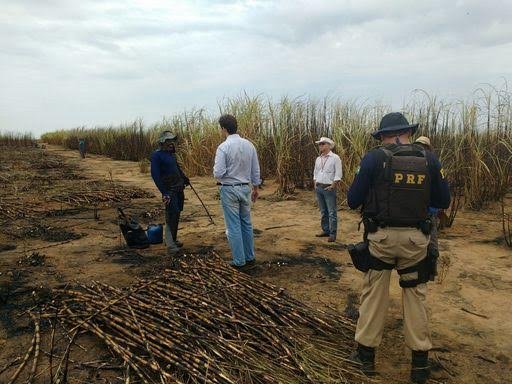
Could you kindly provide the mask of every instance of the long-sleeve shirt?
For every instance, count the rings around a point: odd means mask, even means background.
[[[364,203],[373,181],[378,170],[381,166],[376,155],[376,150],[372,150],[365,155],[361,162],[359,171],[356,175],[354,180],[347,193],[347,203],[351,209],[356,209]],[[429,207],[444,209],[448,208],[450,204],[450,196],[449,187],[440,163],[436,156],[431,151],[426,152],[431,183],[430,198],[430,202]]]
[[[256,150],[254,146],[249,140],[242,138],[237,134],[232,134],[227,136],[226,140],[218,146],[216,153],[213,174],[216,179],[222,184],[226,184],[230,185],[244,183],[250,183],[254,186],[261,185],[260,172],[260,168]]]
[[[315,182],[323,184],[331,184],[335,181],[341,180],[342,176],[342,165],[340,157],[336,154],[330,151],[327,154],[318,156],[315,163],[313,178]]]
[[[157,187],[162,194],[163,195],[169,195],[170,191],[168,191],[164,184],[163,179],[166,176],[177,174],[181,174],[176,158],[174,154],[168,151],[161,150],[157,150],[152,153],[150,162],[151,166],[151,175]]]

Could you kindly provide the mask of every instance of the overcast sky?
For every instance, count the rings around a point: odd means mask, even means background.
[[[76,0],[0,0],[0,131],[29,131],[37,134],[55,129],[123,123],[141,117],[148,123],[159,121],[163,117],[194,108],[206,107],[216,114],[217,100],[246,92],[254,96],[262,93],[271,97],[309,95],[320,98],[326,96],[383,102],[398,107],[409,98],[413,89],[420,88],[443,97],[468,97],[480,83],[502,84],[504,78],[512,82],[512,0],[452,0],[415,1],[411,0],[271,1]]]

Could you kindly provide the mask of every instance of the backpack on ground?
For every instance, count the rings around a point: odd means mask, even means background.
[[[129,248],[136,248],[140,249],[149,247],[150,243],[146,234],[146,233],[137,221],[133,218],[126,215],[121,208],[118,208],[119,214],[119,226],[126,242]]]

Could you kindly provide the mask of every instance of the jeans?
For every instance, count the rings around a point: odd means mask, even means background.
[[[242,266],[255,259],[254,249],[253,230],[250,213],[251,205],[251,188],[247,185],[242,185],[238,186],[220,186],[220,197],[223,210],[226,229],[226,233],[231,250],[234,265],[238,266]]]
[[[321,227],[324,233],[328,234],[331,236],[336,237],[337,231],[337,216],[336,195],[336,191],[335,189],[328,191],[322,188],[317,186],[316,191],[317,199],[321,214]]]

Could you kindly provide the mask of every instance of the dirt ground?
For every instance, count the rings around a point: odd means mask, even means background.
[[[32,331],[20,313],[43,300],[49,289],[74,281],[102,281],[112,285],[123,286],[148,275],[169,263],[162,245],[154,245],[145,250],[126,250],[117,223],[115,205],[95,204],[79,208],[57,201],[41,201],[32,195],[19,193],[27,199],[17,203],[36,211],[49,211],[43,222],[31,223],[21,217],[0,235],[0,384],[9,381],[1,371],[7,364],[25,353]],[[428,300],[434,345],[433,383],[512,383],[512,328],[510,304],[512,289],[512,251],[503,242],[499,206],[491,205],[480,212],[466,211],[459,212],[453,227],[442,231],[440,235],[440,250],[445,262],[441,269],[445,275],[442,282],[430,283]],[[249,273],[257,278],[285,288],[292,296],[314,307],[334,309],[349,316],[356,316],[361,275],[351,264],[345,245],[361,240],[361,233],[357,231],[358,214],[344,207],[338,212],[339,225],[337,242],[332,244],[314,236],[319,230],[319,216],[312,191],[298,191],[292,199],[281,201],[274,199],[275,184],[266,180],[259,199],[253,207],[257,264]],[[95,181],[143,189],[155,196],[116,203],[129,213],[137,216],[143,225],[163,222],[162,208],[158,192],[148,173],[141,174],[138,163],[112,160],[104,157],[91,155],[82,160],[77,153],[48,145],[42,152],[61,159],[61,163],[74,169],[73,173],[87,179],[74,185],[84,188]],[[209,177],[191,178],[192,183],[212,214],[216,224],[211,224],[195,194],[188,187],[178,237],[184,244],[184,253],[190,253],[210,249],[229,258],[229,253],[215,180]],[[394,273],[391,291],[391,302],[383,344],[377,354],[377,368],[384,383],[407,382],[410,356],[402,337],[401,293]],[[23,231],[23,226],[31,226],[35,233]],[[4,180],[3,189],[8,187],[8,181]],[[506,205],[512,206],[510,195]]]

